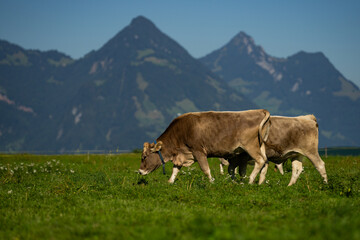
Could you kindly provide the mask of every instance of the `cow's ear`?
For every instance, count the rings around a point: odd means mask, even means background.
[[[143,149],[145,152],[148,148],[149,150],[150,144],[147,142],[145,142],[143,146]]]
[[[163,144],[162,141],[158,141],[160,142],[157,142],[155,146],[152,148],[151,149],[152,152],[156,152],[161,150],[162,144]]]

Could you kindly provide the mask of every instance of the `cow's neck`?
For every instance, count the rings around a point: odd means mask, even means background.
[[[158,141],[162,141],[162,144],[163,142],[160,152],[161,150],[161,154],[165,163],[169,162],[167,161],[172,161],[172,155],[170,151],[169,153],[169,148],[166,146],[168,146],[167,142],[161,139],[156,140]]]

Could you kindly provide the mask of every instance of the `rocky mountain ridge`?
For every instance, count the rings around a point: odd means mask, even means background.
[[[358,87],[342,75],[321,52],[309,53],[302,51],[286,58],[279,58],[273,57],[266,53],[262,47],[256,44],[252,38],[241,31],[224,46],[200,59],[204,64],[221,77],[233,88],[255,102],[259,106],[267,109],[273,114],[292,116],[304,114],[314,114],[318,119],[320,126],[320,145],[325,146],[342,146],[347,145],[356,146],[360,144],[356,135],[360,129],[360,125],[357,120],[360,116],[360,92]]]

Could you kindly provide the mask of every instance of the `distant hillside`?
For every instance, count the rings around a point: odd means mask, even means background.
[[[256,45],[253,39],[244,32],[241,32],[223,47],[200,59],[204,64],[221,77],[234,89],[248,97],[261,107],[266,108],[273,114],[277,114],[291,116],[311,113],[317,117],[320,128],[320,146],[360,146],[360,141],[358,134],[360,130],[360,92],[358,87],[342,75],[329,61],[323,53],[307,53],[302,51],[287,58],[276,58],[267,54],[261,46]]]
[[[0,150],[57,150],[62,151],[80,149],[132,149],[141,147],[144,141],[152,141],[163,131],[173,118],[179,114],[191,111],[218,110],[242,110],[258,107],[240,93],[232,89],[218,77],[197,60],[191,57],[183,47],[160,31],[151,21],[141,16],[136,18],[126,27],[99,49],[91,52],[79,60],[74,60],[63,54],[54,51],[46,52],[27,50],[4,41],[0,41],[0,113],[2,117],[0,121]]]
[[[60,88],[63,83],[54,77],[57,73],[73,62],[71,58],[64,54],[54,51],[43,52],[31,50],[27,50],[6,41],[0,40],[0,144],[0,150],[9,150],[32,149],[36,146],[49,143],[49,134],[56,132],[56,126],[55,121],[56,117],[59,113],[62,94]]]

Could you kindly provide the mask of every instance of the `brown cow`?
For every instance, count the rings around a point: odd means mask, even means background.
[[[184,114],[174,119],[162,135],[157,140],[157,144],[145,142],[142,154],[142,158],[139,173],[145,175],[157,169],[161,164],[160,154],[162,155],[165,162],[172,161],[174,165],[172,175],[169,180],[170,184],[174,182],[177,175],[182,166],[189,166],[195,161],[199,162],[200,167],[210,181],[213,181],[207,159],[207,157],[222,157],[227,158],[245,151],[255,160],[255,166],[248,182],[252,183],[266,161],[265,150],[263,142],[269,130],[269,126],[268,122],[270,115],[267,110],[262,109],[258,110],[253,110],[234,112],[197,112]]]
[[[302,163],[304,156],[308,157],[322,177],[325,183],[327,183],[327,176],[325,168],[325,164],[318,154],[318,125],[314,115],[305,115],[307,116],[292,117],[270,116],[270,125],[268,138],[265,142],[266,154],[268,160],[278,164],[285,162],[286,160],[290,158],[292,162],[292,176],[288,186],[295,184],[302,170]],[[246,164],[243,163],[252,158],[245,153],[235,158],[229,159],[229,174],[236,167],[239,165],[239,172],[246,171]],[[259,183],[261,184],[265,179],[268,166],[268,161],[261,171]]]

